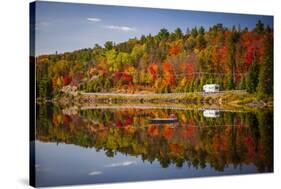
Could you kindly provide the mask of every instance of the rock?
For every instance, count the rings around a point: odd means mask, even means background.
[[[262,107],[266,105],[264,102],[255,100],[245,105],[252,107]]]

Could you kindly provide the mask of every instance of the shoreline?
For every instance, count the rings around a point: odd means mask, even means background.
[[[167,103],[173,105],[180,104],[184,104],[189,106],[200,107],[213,107],[211,106],[220,107],[230,107],[234,109],[242,109],[269,108],[273,108],[273,98],[269,97],[261,99],[258,98],[256,94],[250,94],[245,91],[225,91],[217,93],[204,93],[200,92],[188,93],[165,93],[161,94],[155,93],[137,93],[133,94],[125,93],[92,93],[78,92],[74,95],[69,93],[65,93],[48,101],[57,103],[63,106],[73,105],[82,106],[90,106],[96,104],[131,104],[129,103],[138,104],[143,104],[147,103],[154,104],[163,104]]]

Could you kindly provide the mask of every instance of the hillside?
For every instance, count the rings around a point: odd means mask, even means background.
[[[221,90],[245,90],[260,97],[267,97],[273,95],[273,30],[259,21],[254,29],[250,30],[247,28],[229,28],[225,27],[221,24],[217,24],[211,27],[207,30],[202,27],[189,29],[184,33],[179,27],[175,31],[171,32],[164,28],[159,31],[157,35],[143,35],[139,38],[128,39],[128,41],[116,44],[111,41],[106,42],[103,46],[96,44],[93,48],[89,48],[60,54],[56,53],[47,55],[43,55],[36,57],[36,79],[37,89],[36,93],[38,99],[49,99],[61,95],[63,87],[68,86],[74,86],[78,91],[91,92],[151,93],[200,92],[204,84],[211,83],[215,83],[219,84]]]

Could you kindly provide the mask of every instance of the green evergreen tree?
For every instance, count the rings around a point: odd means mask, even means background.
[[[254,59],[252,66],[251,64],[251,66],[246,78],[246,89],[249,93],[253,93],[256,92],[257,84],[258,86],[259,74],[259,66]]]
[[[227,45],[228,49],[227,59],[228,61],[228,65],[230,72],[227,76],[227,89],[230,90],[234,88],[234,80],[233,76],[235,64],[235,39],[234,30],[228,37],[226,40]]]
[[[234,74],[230,73],[227,75],[227,82],[226,86],[227,90],[232,90],[234,88],[233,75]]]
[[[174,32],[176,39],[181,39],[183,36],[182,30],[180,28],[176,28]]]
[[[258,93],[259,96],[261,97],[265,95],[273,95],[273,43],[272,39],[267,39],[265,43],[265,53],[263,58],[262,59],[261,66],[259,74]]]
[[[255,31],[260,34],[264,32],[264,24],[260,21],[262,20],[258,20],[257,24],[256,22],[256,27],[254,28],[254,32]]]
[[[239,90],[243,90],[246,89],[246,83],[244,75],[240,80],[239,85],[238,83],[238,88]]]

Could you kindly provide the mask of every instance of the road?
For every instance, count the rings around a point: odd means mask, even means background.
[[[140,93],[133,93],[135,94],[127,93],[89,93],[81,92],[82,95],[87,96],[107,96],[107,97],[111,96],[118,97],[118,96],[123,97],[139,97],[143,98],[148,97],[181,97],[190,94],[210,95],[215,95],[213,96],[229,93],[246,93],[246,91],[244,90],[224,90],[226,91],[221,91],[217,93],[209,93],[197,92],[179,93],[144,93],[146,94]]]

